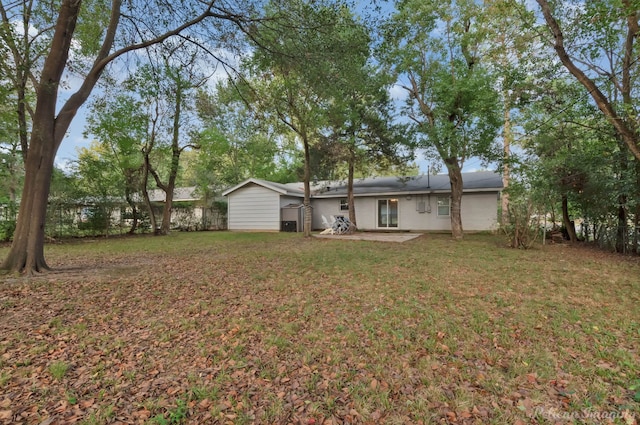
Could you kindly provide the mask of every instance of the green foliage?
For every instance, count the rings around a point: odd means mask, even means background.
[[[224,188],[232,186],[250,177],[272,180],[282,170],[281,161],[285,158],[287,147],[268,126],[257,119],[236,88],[228,82],[222,82],[217,85],[214,94],[199,92],[197,104],[200,117],[208,127],[200,133],[198,138],[200,149],[194,162],[196,175],[194,181],[200,187]]]
[[[509,244],[512,248],[525,249],[532,248],[542,232],[540,212],[545,210],[541,206],[536,203],[535,199],[525,186],[514,181],[507,191],[509,196],[508,223],[501,226],[501,230],[505,233],[509,240]]]
[[[77,41],[78,53],[83,56],[95,55],[100,49],[104,34],[108,24],[111,12],[109,3],[98,0],[91,0],[82,2],[82,11],[79,18],[75,34]]]
[[[103,234],[107,232],[110,226],[110,217],[111,209],[105,205],[91,205],[91,206],[83,208],[81,220],[78,224],[78,229],[88,231],[95,235],[98,234]]]
[[[217,209],[218,211],[222,212],[226,215],[228,208],[228,203],[225,201],[214,201],[212,204],[213,208]]]
[[[186,419],[188,414],[188,409],[187,404],[183,399],[178,399],[176,403],[176,407],[168,410],[167,416],[159,414],[152,418],[150,422],[159,425],[175,425],[183,423]]]
[[[490,159],[494,157],[494,138],[501,123],[499,104],[494,81],[483,61],[481,45],[485,42],[486,32],[482,25],[480,5],[472,2],[407,1],[399,2],[397,11],[385,27],[385,39],[378,55],[400,80],[400,84],[408,94],[404,111],[413,124],[413,130],[419,138],[420,147],[425,149],[430,157],[461,168],[465,160],[471,157]]]
[[[371,103],[366,96],[373,98],[377,95],[372,86],[363,89],[363,85],[374,80],[375,71],[368,80],[366,64],[369,54],[369,35],[365,27],[360,24],[348,8],[336,4],[295,2],[272,2],[268,9],[274,20],[283,24],[282,28],[265,28],[259,35],[270,50],[259,50],[247,65],[253,77],[252,82],[255,91],[254,98],[260,117],[274,127],[279,134],[292,133],[306,145],[306,149],[316,148],[314,155],[326,155],[326,149],[317,149],[326,129],[333,129],[335,133],[350,126],[356,127],[353,117],[360,120],[363,112],[355,107],[357,102],[363,105],[362,109]],[[329,150],[334,163],[340,158],[334,150]],[[376,86],[382,90],[385,81]],[[315,160],[315,166],[323,161]],[[284,30],[292,27],[296,30]]]
[[[0,222],[0,241],[6,242],[11,240],[13,236],[15,230],[16,222],[15,220],[4,220]]]
[[[559,225],[559,207],[562,197],[567,198],[570,219],[584,219],[590,228],[583,236],[610,248],[634,251],[632,229],[624,230],[625,222],[637,217],[639,171],[625,145],[618,140],[609,125],[593,106],[586,102],[580,86],[565,78],[557,78],[545,83],[539,84],[535,92],[531,92],[535,102],[528,107],[521,121],[529,136],[522,143],[525,155],[515,172],[526,180],[532,194],[550,215],[553,225]],[[621,207],[625,215],[624,219],[619,218]],[[618,243],[629,246],[615,248]]]

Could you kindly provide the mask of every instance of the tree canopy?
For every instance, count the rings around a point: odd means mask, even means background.
[[[157,186],[166,192],[170,212],[170,195],[177,184],[190,182],[211,199],[224,188],[252,176],[278,181],[304,180],[308,210],[311,180],[315,177],[346,178],[387,169],[402,170],[416,148],[422,158],[444,165],[451,183],[451,230],[456,239],[462,238],[462,172],[472,163],[502,171],[506,185],[513,172],[518,196],[537,201],[538,213],[562,212],[562,225],[572,240],[590,237],[623,252],[638,251],[640,212],[640,137],[638,127],[638,1],[591,1],[577,8],[573,2],[537,0],[537,5],[526,2],[453,0],[448,2],[405,0],[365,10],[347,2],[259,0],[246,2],[189,1],[111,2],[63,0],[56,2],[13,1],[0,4],[0,47],[4,60],[0,64],[0,175],[4,175],[0,198],[8,204],[20,202],[11,250],[2,267],[31,273],[47,269],[43,248],[48,201],[56,154],[77,113],[98,88],[100,96],[92,100],[87,132],[96,142],[79,154],[75,170],[79,179],[103,179],[104,191],[124,196],[134,209],[136,196]],[[508,221],[509,202],[502,202],[503,222]]]

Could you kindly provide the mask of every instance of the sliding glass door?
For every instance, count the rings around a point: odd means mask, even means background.
[[[398,228],[398,199],[378,199],[378,209],[377,213],[378,217],[378,228]]]

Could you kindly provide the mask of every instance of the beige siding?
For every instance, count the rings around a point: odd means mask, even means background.
[[[462,213],[463,229],[470,231],[496,230],[498,226],[498,219],[497,215],[498,207],[498,194],[495,192],[489,193],[464,194],[462,200]]]
[[[359,197],[355,199],[356,218],[359,230],[388,230],[377,226],[377,199],[398,199],[398,228],[389,228],[389,230],[434,231],[450,231],[450,216],[437,216],[437,194],[430,195],[420,195],[389,197]],[[497,225],[497,192],[484,193],[464,194],[462,203],[463,230],[474,231],[494,230]],[[341,215],[348,216],[348,211],[340,211],[340,201],[337,197],[328,199],[314,199],[312,203],[314,208],[313,212],[315,228],[321,227],[323,214],[328,220],[331,215]],[[425,210],[420,212],[420,202],[424,202]],[[448,196],[447,193],[440,196]]]
[[[284,195],[280,197],[280,206],[283,207],[287,206],[291,204],[302,204],[303,202],[303,198],[299,197],[285,196]]]
[[[330,216],[335,216],[342,215],[348,218],[348,211],[340,211],[340,198],[331,198],[329,199],[312,199],[311,203],[312,205],[312,216],[313,230],[321,230],[323,226],[322,216],[324,215],[330,222]]]
[[[235,191],[228,196],[228,230],[236,230],[275,231],[280,231],[280,194],[272,190],[254,184],[250,184]]]
[[[437,203],[437,194],[430,195],[412,195],[411,197],[403,196],[399,198],[399,222],[402,230],[427,231],[450,231],[450,216],[438,216]],[[421,203],[424,203],[424,212],[421,212]],[[440,196],[448,196],[448,194],[444,194]]]

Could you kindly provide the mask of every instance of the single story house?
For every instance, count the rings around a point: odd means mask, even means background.
[[[375,177],[354,180],[354,199],[358,229],[370,231],[450,231],[450,184],[447,174],[404,177]],[[222,192],[228,202],[228,229],[239,231],[302,231],[304,186],[302,182],[283,184],[252,178]],[[463,173],[462,217],[464,230],[479,231],[493,230],[497,227],[499,194],[503,187],[501,175],[490,171]],[[346,181],[311,183],[312,230],[323,229],[323,217],[348,216],[347,189]]]

